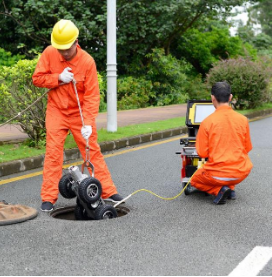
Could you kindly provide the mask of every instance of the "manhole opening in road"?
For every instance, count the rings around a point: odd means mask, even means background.
[[[94,220],[94,217],[90,217],[85,215],[85,214],[79,216],[80,219],[76,219],[76,215],[75,214],[79,211],[76,211],[77,206],[66,206],[68,207],[59,208],[55,210],[50,213],[50,216],[56,219],[69,220],[77,220],[75,221],[82,220],[86,221],[90,220]],[[130,211],[130,209],[124,206],[121,206],[121,205],[115,208],[115,209],[117,213],[117,217],[121,217],[127,215]],[[110,214],[109,217],[106,212],[102,219],[113,219],[115,218],[112,218]]]

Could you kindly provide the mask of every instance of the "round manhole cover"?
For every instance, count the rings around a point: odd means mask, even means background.
[[[66,206],[68,207],[59,208],[55,210],[50,213],[50,216],[57,219],[70,220],[76,220],[75,215],[75,208],[78,206]],[[127,215],[130,211],[130,209],[124,206],[121,205],[115,208],[117,212],[117,217],[121,217]],[[90,219],[89,219],[87,220],[92,220]]]
[[[0,201],[0,226],[2,225],[6,225],[18,223],[31,219],[35,218],[38,214],[38,211],[35,209],[24,205],[16,204],[17,205],[9,204],[4,201]]]

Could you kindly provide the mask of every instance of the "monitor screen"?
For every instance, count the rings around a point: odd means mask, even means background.
[[[204,119],[215,111],[213,104],[197,104],[196,102],[195,107],[195,115],[194,122],[195,124],[199,123],[200,124]]]

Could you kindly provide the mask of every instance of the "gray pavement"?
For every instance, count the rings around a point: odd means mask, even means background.
[[[131,210],[127,215],[110,220],[96,221],[80,221],[56,219],[47,214],[39,212],[38,218],[18,224],[2,226],[0,235],[1,243],[0,253],[1,257],[0,274],[12,276],[16,275],[29,276],[47,275],[60,276],[90,275],[106,276],[227,276],[249,255],[256,246],[272,249],[271,227],[272,229],[271,202],[272,188],[270,182],[272,178],[272,158],[270,154],[272,150],[271,130],[272,116],[258,121],[250,122],[253,150],[249,153],[254,167],[249,177],[236,187],[237,201],[229,200],[226,205],[216,206],[212,204],[212,197],[198,192],[188,196],[183,195],[172,201],[161,200],[145,192],[139,192],[129,199],[124,205]],[[105,153],[105,158],[120,193],[125,196],[139,189],[145,188],[153,191],[161,196],[170,197],[178,194],[181,190],[180,172],[182,159],[174,153],[180,150],[179,135],[169,139],[147,144],[137,147]],[[40,187],[42,179],[41,175],[25,178],[1,185],[0,190],[1,198],[11,203],[20,203],[39,209],[40,205]],[[256,257],[243,270],[252,270],[250,276],[272,276],[272,262],[270,258],[262,267],[258,267],[260,263]],[[68,200],[60,196],[55,208],[75,205],[75,199]],[[258,268],[257,274],[252,269]]]

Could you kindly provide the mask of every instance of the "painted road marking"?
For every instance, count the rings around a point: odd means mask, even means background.
[[[256,246],[243,261],[239,263],[237,267],[228,275],[230,276],[257,276],[259,273],[265,266],[270,260],[272,257],[272,247],[266,247]]]
[[[104,158],[109,158],[120,155],[135,151],[136,151],[150,147],[178,140],[181,138],[187,137],[187,135],[183,135],[183,136],[173,138],[145,145],[128,149],[111,154],[104,155]],[[0,185],[22,180],[40,175],[42,175],[42,171],[37,172],[33,173],[32,173],[13,178],[7,179],[0,181]],[[84,162],[83,161],[79,161],[79,162],[63,165],[63,168],[67,168],[71,166],[72,165],[80,165]]]

